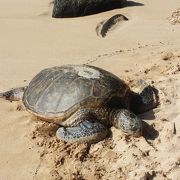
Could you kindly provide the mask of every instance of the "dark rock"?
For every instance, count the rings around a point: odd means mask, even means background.
[[[122,5],[126,0],[55,0],[54,2],[54,6],[53,10],[52,17],[56,18],[75,17],[89,15],[99,13],[105,11],[111,10],[113,9],[120,8]]]

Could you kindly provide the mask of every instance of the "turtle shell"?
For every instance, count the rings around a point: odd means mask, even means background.
[[[55,121],[56,118],[56,123],[60,124],[63,120],[67,118],[81,107],[95,108],[100,107],[112,97],[112,96],[117,95],[123,98],[128,88],[124,81],[123,81],[111,73],[99,68],[93,66],[83,65],[67,65],[65,66],[48,68],[41,71],[34,77],[25,91],[23,98],[23,102],[25,106],[29,111],[38,116],[47,119],[51,119]]]

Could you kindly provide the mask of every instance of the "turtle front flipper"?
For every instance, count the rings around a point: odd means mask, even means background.
[[[1,93],[0,94],[0,98],[1,98],[11,101],[17,101],[22,100],[23,95],[26,88],[26,85],[25,87],[21,87],[15,88],[5,92]]]
[[[111,125],[117,128],[118,129],[122,130],[125,134],[129,136],[130,135],[137,137],[141,136],[142,135],[143,123],[141,119],[133,113],[127,109],[115,109],[111,111],[110,118]]]
[[[100,141],[105,138],[108,132],[108,131],[105,125],[102,124],[96,120],[85,120],[78,125],[79,126],[73,127],[61,127],[57,130],[56,134],[57,138],[63,140],[67,142],[81,142],[94,143]]]
[[[140,87],[142,91],[139,93],[131,92],[130,109],[135,113],[143,113],[157,107],[159,104],[159,100],[158,91],[155,87],[148,84],[145,81],[141,80],[140,80],[138,84]]]

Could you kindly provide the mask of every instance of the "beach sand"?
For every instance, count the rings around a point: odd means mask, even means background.
[[[180,180],[180,95],[179,91],[180,87],[180,23],[171,24],[171,14],[180,7],[179,0],[168,1],[160,0],[148,0],[131,1],[126,7],[85,17],[61,19],[53,19],[51,15],[53,3],[49,0],[0,0],[0,92],[15,87],[27,85],[34,75],[44,68],[66,64],[89,64],[104,68],[123,79],[134,89],[136,80],[143,79],[152,84],[159,90],[160,104],[157,108],[140,116],[145,123],[143,136],[139,138],[127,137],[118,130],[112,127],[112,135],[100,142],[90,146],[86,144],[70,144],[56,139],[55,134],[58,126],[53,124],[40,121],[25,111],[17,111],[17,102],[10,103],[4,100],[0,100],[0,179],[5,180],[39,180],[80,179],[91,180],[102,179],[143,180],[147,179],[164,180],[169,179]],[[116,14],[124,14],[129,20],[121,24],[113,30],[109,32],[104,39],[96,35],[96,25]]]

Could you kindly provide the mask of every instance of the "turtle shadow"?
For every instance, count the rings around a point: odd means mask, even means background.
[[[155,130],[153,126],[148,124],[147,122],[143,121],[143,137],[148,140],[152,140],[156,139],[159,135],[159,132],[156,130]],[[152,110],[148,111],[148,112],[138,115],[141,119],[146,120],[154,120],[155,118],[155,112]]]
[[[159,132],[151,125],[150,125],[144,121],[143,122],[143,129],[142,136],[147,140],[154,140],[159,136]]]
[[[155,118],[155,112],[152,110],[149,111],[138,115],[141,119],[148,120],[154,120]]]

